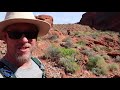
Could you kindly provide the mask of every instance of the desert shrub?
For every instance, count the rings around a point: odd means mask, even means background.
[[[106,60],[109,60],[110,58],[111,57],[106,54],[105,54],[101,56]]]
[[[82,54],[78,53],[75,55],[75,61],[79,64],[83,62],[84,62],[84,56],[83,58]]]
[[[63,66],[65,68],[65,72],[68,73],[74,73],[81,68],[80,67],[75,61],[74,58],[69,57],[71,58],[66,58],[62,57],[64,58],[60,58],[59,65]]]
[[[107,67],[100,68],[96,67],[97,68],[92,68],[91,72],[92,70],[92,74],[93,73],[98,76],[101,75],[107,75],[108,71]]]
[[[60,56],[60,51],[57,47],[51,46],[47,48],[46,57],[49,58],[54,61],[57,60],[59,60]]]
[[[61,41],[64,42],[71,41],[71,38],[70,37],[67,37]]]
[[[99,57],[101,58],[97,61],[96,66],[101,69],[101,73],[99,74],[107,75],[108,71],[108,65],[105,61],[103,57]]]
[[[64,44],[65,47],[67,48],[71,48],[73,45],[72,41],[66,41]]]
[[[64,47],[69,48],[71,48],[73,45],[72,41],[70,37],[68,37],[62,40],[63,43],[64,41]]]
[[[81,53],[88,56],[93,56],[95,53],[95,51],[91,50],[84,49],[86,50],[82,50]]]
[[[89,57],[89,60],[87,64],[87,69],[91,70],[94,74],[99,75],[104,74],[102,75],[106,75],[108,73],[108,69],[107,64],[102,56],[98,55],[94,56]]]
[[[110,71],[115,72],[113,71],[118,71],[119,69],[119,65],[116,63],[111,63],[113,64],[109,64],[109,66],[108,66]]]
[[[107,50],[107,51],[111,50],[111,49],[105,46],[98,45],[94,45],[93,50],[99,52],[99,51],[103,51]]]
[[[97,56],[91,56],[90,55],[89,60],[87,64],[87,65],[90,69],[96,67],[101,67],[105,65],[106,63],[104,59],[104,58],[99,55],[95,55]]]
[[[85,46],[86,44],[87,43],[83,41],[79,41],[79,42],[76,43],[80,45],[82,46]]]
[[[98,37],[98,33],[93,33],[95,34],[91,34],[92,38],[97,39]]]
[[[100,58],[101,57],[95,56],[91,56],[90,55],[89,60],[87,64],[87,68],[91,70],[93,69],[91,68],[95,68],[97,63]]]
[[[101,68],[103,67],[106,67],[107,65],[107,64],[102,56],[96,56],[98,60],[97,59],[96,66]]]
[[[106,52],[111,52],[113,50],[111,48],[105,46],[100,48],[102,49],[100,50],[108,51]]]
[[[73,49],[65,48],[59,48],[61,55],[61,56],[66,57],[67,56],[71,56],[77,52]]]
[[[96,75],[100,75],[101,73],[101,69],[99,68],[92,68],[91,72],[92,70],[92,74],[93,73]]]
[[[118,54],[115,59],[116,62],[120,62],[120,56]]]
[[[56,34],[54,34],[50,36],[49,39],[50,40],[54,41],[55,40],[59,38],[60,37]]]
[[[81,36],[80,32],[74,32],[74,36],[79,37]]]
[[[101,50],[99,46],[97,46],[93,48],[93,50],[98,52],[99,51]]]

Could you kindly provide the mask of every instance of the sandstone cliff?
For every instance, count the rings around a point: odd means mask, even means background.
[[[119,29],[120,27],[120,12],[88,12],[84,14],[83,14],[82,18],[79,23],[80,24],[85,25],[89,25],[87,26],[93,27],[97,29],[101,29],[105,30],[110,29],[108,30],[120,31]]]

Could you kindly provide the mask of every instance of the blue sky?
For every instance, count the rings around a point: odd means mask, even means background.
[[[44,15],[42,14],[47,15],[49,15],[53,17],[54,19],[54,24],[67,24],[79,22],[82,16],[85,12],[33,12],[34,15]],[[4,20],[5,14],[7,12],[0,12],[0,21]]]

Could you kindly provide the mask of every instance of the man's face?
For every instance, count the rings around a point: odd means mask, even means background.
[[[12,57],[12,59],[15,59],[19,62],[23,63],[27,61],[31,58],[31,54],[32,52],[35,48],[36,44],[36,40],[38,32],[35,26],[31,24],[25,23],[17,23],[15,24],[9,25],[6,29],[5,36],[6,37],[4,37],[7,44],[7,55],[10,57]]]

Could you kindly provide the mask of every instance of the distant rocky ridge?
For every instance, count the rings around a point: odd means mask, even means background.
[[[109,30],[120,31],[120,12],[88,12],[84,14],[83,15],[81,19],[79,23],[78,21],[78,24],[87,25],[91,27],[93,27],[97,29]]]

